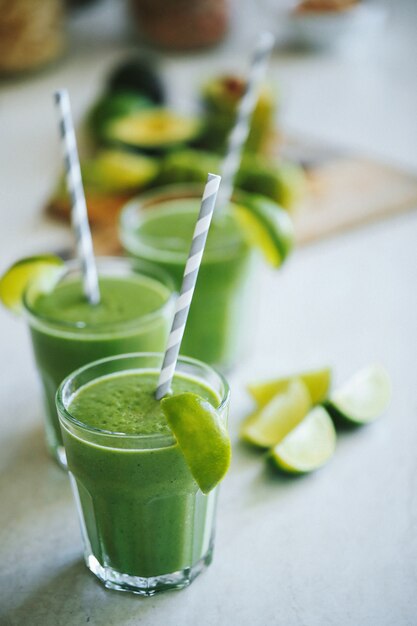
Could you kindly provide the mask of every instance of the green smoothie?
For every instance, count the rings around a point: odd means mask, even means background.
[[[160,588],[185,586],[211,559],[216,496],[216,489],[207,496],[202,494],[192,476],[154,395],[158,379],[158,370],[136,367],[102,375],[118,359],[108,359],[97,363],[97,377],[89,376],[95,365],[84,368],[91,380],[80,387],[77,381],[73,383],[75,393],[68,392],[66,413],[60,406],[60,391],[58,401],[69,470],[81,514],[87,566],[110,587],[135,590],[141,593],[151,593]],[[202,379],[177,371],[172,384],[172,393],[190,391],[198,394],[218,408],[222,402],[222,396]],[[226,420],[227,406],[222,406],[221,413]],[[137,355],[142,362],[149,355]],[[135,359],[135,355],[128,355],[124,360]]]
[[[229,368],[242,355],[248,334],[246,319],[250,305],[250,279],[254,255],[252,250],[247,244],[231,211],[225,211],[213,217],[181,348],[182,354],[194,357],[224,369]],[[142,209],[137,201],[128,204],[122,212],[121,223],[121,237],[126,250],[137,258],[152,261],[169,273],[178,289],[180,288],[185,265],[199,208],[199,198],[189,197],[164,199],[163,194],[159,201],[152,201],[149,207]]]
[[[69,272],[50,293],[32,294],[28,291],[25,300],[34,352],[43,387],[46,409],[46,427],[48,444],[53,454],[63,463],[62,437],[55,405],[55,393],[60,382],[72,371],[89,362],[111,355],[135,351],[163,350],[171,321],[170,289],[161,282],[146,275],[127,271],[128,261],[120,259],[111,261],[125,272],[107,276],[105,267],[99,279],[101,298],[99,305],[90,305],[83,294],[80,277]]]

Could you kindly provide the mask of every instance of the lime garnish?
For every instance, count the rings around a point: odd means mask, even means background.
[[[325,464],[334,453],[336,444],[336,432],[331,418],[323,407],[319,406],[313,408],[298,426],[288,434],[282,442],[271,450],[271,459],[279,468],[288,473],[299,474],[313,471]]]
[[[353,424],[363,424],[371,422],[379,416],[385,409],[389,402],[391,391],[391,387],[388,374],[384,368],[379,365],[372,365],[355,374],[347,383],[333,393],[326,405],[332,416]]]
[[[241,429],[241,436],[249,442],[261,447],[268,448],[281,442],[291,430],[295,428],[303,419],[311,407],[311,398],[307,387],[304,382],[300,379],[295,378],[290,380],[282,391],[274,396],[270,402],[256,411],[245,420]]]
[[[248,243],[260,249],[269,264],[275,267],[279,267],[290,253],[294,244],[294,232],[291,219],[286,211],[273,201],[262,196],[238,192],[234,198],[235,202],[234,213]]]
[[[270,380],[262,383],[252,383],[247,385],[247,389],[260,407],[265,406],[276,394],[280,393],[286,389],[291,378],[299,378],[305,383],[311,396],[312,404],[316,404],[322,402],[327,396],[330,387],[331,377],[331,369],[327,367],[321,369],[305,372],[282,378]]]
[[[23,306],[23,296],[25,291],[29,284],[35,281],[39,282],[40,286],[40,290],[46,290],[50,284],[55,282],[62,270],[63,262],[59,257],[52,255],[43,255],[24,258],[15,263],[4,273],[0,279],[0,300],[6,307],[16,313],[20,313]]]
[[[190,392],[186,392],[163,398],[161,402],[162,409],[173,432],[187,464],[195,480],[202,492],[207,494],[223,479],[230,465],[231,455],[231,444],[226,428],[221,417],[211,404],[196,394]]]

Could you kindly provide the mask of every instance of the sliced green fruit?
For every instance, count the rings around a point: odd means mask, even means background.
[[[246,82],[244,78],[234,75],[225,75],[210,79],[204,86],[202,92],[202,103],[206,113],[206,126],[201,142],[205,148],[220,152],[224,152],[230,132],[235,123],[237,108],[246,88]],[[273,128],[276,105],[274,96],[268,85],[263,85],[260,90],[255,108],[251,117],[249,133],[245,146],[245,150],[255,152],[261,149],[267,140]]]
[[[388,374],[382,366],[378,365],[372,365],[358,372],[344,385],[333,393],[325,406],[336,419],[359,425],[371,422],[377,418],[386,408],[389,402],[391,393],[391,386]]]
[[[311,398],[306,385],[302,380],[296,378],[289,381],[283,391],[279,393],[265,406],[258,410],[247,418],[244,422],[241,429],[241,436],[249,442],[264,448],[269,448],[281,442],[303,419],[311,407]]]
[[[219,155],[213,153],[197,150],[188,149],[173,152],[166,155],[162,161],[161,166],[160,173],[158,177],[158,183],[163,184],[182,183],[186,182],[205,183],[207,179],[207,172],[217,173],[220,169],[220,159]]]
[[[92,186],[103,191],[116,192],[128,191],[141,189],[148,185],[157,175],[159,167],[156,160],[148,156],[123,151],[111,150],[104,150],[99,153],[94,160],[89,162],[89,170],[87,174],[85,166],[83,172],[87,180],[87,186]]]
[[[98,140],[105,142],[109,139],[108,134],[108,130],[110,123],[119,118],[125,117],[138,111],[152,107],[153,103],[143,95],[126,91],[122,91],[105,95],[97,101],[90,111],[87,117],[87,124],[94,137]]]
[[[270,198],[282,206],[285,210],[292,210],[305,194],[306,186],[306,178],[302,168],[295,164],[280,161],[275,162],[260,155],[254,154],[246,154],[243,159],[235,180],[235,186],[248,192],[261,194]]]
[[[282,378],[275,379],[260,383],[252,383],[247,385],[247,389],[260,407],[264,406],[278,393],[282,392],[287,387],[290,380],[296,377],[301,379],[305,384],[309,391],[313,405],[322,402],[327,396],[330,388],[331,378],[331,368],[324,368],[296,374]]]
[[[326,463],[334,453],[336,444],[336,432],[331,418],[323,407],[317,406],[311,410],[298,426],[287,435],[282,442],[271,450],[271,458],[278,467],[287,473],[300,474],[310,472],[317,469]]]
[[[111,141],[134,149],[156,153],[171,150],[194,140],[200,132],[201,124],[197,118],[184,116],[172,112],[167,109],[159,108],[144,110],[116,120],[109,125],[107,135]]]
[[[163,398],[161,402],[162,409],[173,432],[194,478],[203,493],[208,493],[223,479],[230,465],[231,455],[231,443],[225,425],[220,416],[210,403],[194,393],[187,392]]]
[[[268,263],[275,267],[279,267],[284,261],[292,250],[294,243],[294,231],[291,219],[281,207],[271,200],[263,196],[254,195],[238,191],[233,196],[233,200],[236,204],[235,213],[238,222],[248,242],[252,245],[260,249]]]
[[[61,272],[63,267],[63,260],[53,255],[43,255],[24,258],[18,261],[14,264],[4,273],[0,279],[0,300],[7,308],[16,313],[21,313],[23,306],[23,296],[28,286],[35,281],[39,284],[39,288],[42,292],[48,290],[49,285],[54,284]]]

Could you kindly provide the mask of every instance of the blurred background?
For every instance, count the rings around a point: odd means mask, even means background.
[[[246,169],[240,173],[240,187],[265,194],[286,209],[294,222],[297,246],[288,263],[279,272],[263,264],[252,295],[258,306],[258,324],[251,331],[252,355],[230,375],[233,392],[231,426],[235,460],[224,486],[218,541],[219,564],[180,601],[166,596],[139,608],[144,619],[157,614],[164,625],[195,622],[232,624],[277,623],[278,608],[284,624],[411,624],[415,618],[416,500],[415,477],[415,380],[417,227],[417,2],[413,0],[122,0],[0,0],[0,272],[20,257],[51,251],[70,255],[73,247],[53,91],[66,86],[71,100],[96,251],[101,254],[121,252],[115,226],[118,210],[129,197],[163,183],[199,180],[221,158],[234,110],[259,32],[267,28],[277,37],[246,153]],[[78,529],[66,477],[47,465],[40,428],[41,409],[32,410],[38,388],[24,326],[0,311],[3,355],[1,397],[6,419],[2,434],[3,492],[10,533],[3,589],[10,611],[8,624],[58,624],[79,624],[92,614],[92,623],[133,623],[138,606],[99,591],[80,565]],[[389,371],[394,391],[391,414],[374,428],[341,437],[337,456],[328,472],[290,484],[259,470],[259,460],[238,441],[239,422],[252,408],[243,390],[245,382],[325,364],[336,365],[335,380],[344,380],[366,363],[381,361]],[[172,141],[172,121],[153,117],[152,124],[133,133],[148,142],[134,162],[113,155],[113,123],[142,108],[145,102],[181,118],[185,135],[173,151],[164,148]],[[39,560],[45,527],[53,538],[44,562]],[[205,135],[193,135],[195,119],[204,121]],[[117,146],[129,143],[129,131],[118,136]],[[14,531],[16,518],[26,547]],[[21,376],[26,383],[26,394],[21,394]],[[28,510],[37,510],[33,525]],[[15,581],[24,581],[15,595]]]
[[[9,228],[34,239],[34,226],[39,226],[43,209],[53,203],[60,171],[60,155],[51,93],[59,86],[69,87],[83,157],[91,154],[91,134],[84,133],[87,114],[108,90],[110,76],[133,58],[151,64],[163,88],[167,104],[182,113],[195,114],[205,97],[204,88],[221,76],[244,77],[258,32],[268,27],[278,40],[267,78],[272,100],[264,113],[264,126],[274,128],[274,138],[267,149],[257,145],[254,150],[306,165],[334,164],[338,157],[366,157],[407,170],[416,170],[417,125],[414,114],[417,102],[416,71],[416,4],[411,0],[387,1],[309,0],[305,2],[208,0],[171,2],[92,0],[47,0],[38,4],[29,0],[1,1],[0,19],[1,160],[3,209]],[[368,213],[386,214],[410,204],[408,181],[402,179],[400,193],[376,210],[358,205],[358,198],[351,199],[359,215],[349,218],[350,206],[344,207],[337,225],[330,226],[326,211],[318,230],[339,230],[369,218]],[[362,185],[358,177],[348,169],[326,176],[319,203],[333,202],[331,187]],[[299,240],[316,239],[309,211],[300,219]],[[58,247],[66,240],[65,229],[57,222],[49,222],[47,241],[53,231]],[[368,172],[373,181],[372,196],[379,181],[388,186],[385,170]],[[15,244],[6,236],[2,247],[6,259],[15,254]],[[309,189],[310,195],[323,185],[321,176]],[[223,143],[219,140],[213,150],[221,152]],[[63,207],[54,205],[56,215]],[[205,151],[214,147],[203,143]]]

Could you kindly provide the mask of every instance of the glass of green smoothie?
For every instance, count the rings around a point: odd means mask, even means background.
[[[65,452],[55,402],[55,393],[60,383],[68,374],[86,363],[108,356],[141,350],[164,350],[173,312],[173,290],[172,281],[162,270],[127,259],[104,257],[97,259],[101,297],[99,305],[91,305],[83,295],[80,265],[75,260],[66,263],[58,281],[50,291],[40,293],[36,283],[29,284],[23,298],[24,310],[29,326],[35,358],[42,384],[45,405],[47,447],[61,466],[66,467]]]
[[[69,473],[79,513],[87,567],[109,588],[149,595],[161,590],[186,587],[212,560],[217,487],[206,496],[199,490],[155,396],[163,355],[158,353],[137,353],[99,360],[84,367],[69,375],[59,387],[56,400],[66,450]],[[214,406],[226,424],[229,405],[229,388],[225,379],[208,365],[186,357],[179,357],[172,385],[172,393],[191,392],[198,394]]]
[[[181,354],[200,359],[225,371],[235,364],[245,351],[250,333],[248,329],[251,309],[251,290],[255,254],[252,247],[247,243],[231,209],[227,208],[213,217],[181,348]],[[202,186],[189,184],[168,186],[154,190],[132,200],[122,209],[120,221],[120,236],[124,248],[133,257],[152,262],[170,274],[177,289],[180,287],[201,197]]]

